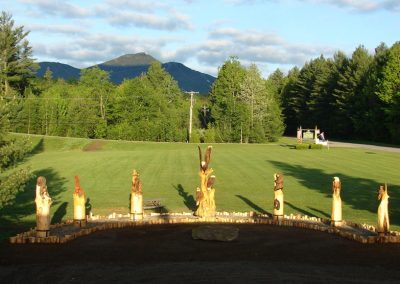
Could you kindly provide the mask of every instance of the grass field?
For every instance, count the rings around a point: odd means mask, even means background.
[[[278,172],[284,173],[285,214],[305,214],[329,219],[331,210],[331,183],[333,176],[339,176],[342,182],[343,219],[351,221],[376,225],[377,191],[379,184],[387,182],[389,186],[391,229],[400,230],[400,176],[398,166],[400,162],[400,154],[373,150],[359,149],[334,148],[319,150],[294,150],[295,139],[282,138],[278,143],[260,145],[214,144],[211,165],[217,178],[215,186],[217,211],[239,211],[272,212],[273,196],[273,173]],[[30,140],[34,148],[31,154],[20,167],[30,166],[36,176],[42,175],[46,177],[49,192],[54,201],[52,208],[52,222],[56,223],[73,217],[72,198],[74,187],[74,176],[79,175],[82,187],[90,200],[93,214],[105,215],[112,212],[128,213],[129,197],[131,186],[131,175],[133,168],[139,171],[145,199],[160,198],[168,211],[173,212],[191,211],[195,208],[194,193],[199,183],[198,172],[198,153],[196,144],[113,141],[90,140],[86,139],[30,136]],[[35,210],[34,199],[35,179],[20,193],[13,205],[0,210],[1,239],[35,226]],[[206,145],[201,145],[204,152]]]

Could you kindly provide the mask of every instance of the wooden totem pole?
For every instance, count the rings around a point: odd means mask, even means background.
[[[196,194],[196,200],[197,210],[195,211],[195,215],[201,217],[215,217],[216,212],[215,197],[215,190],[213,186],[215,181],[215,176],[211,174],[213,173],[213,169],[208,167],[211,159],[211,154],[212,146],[208,146],[205,153],[205,158],[203,162],[202,155],[200,146],[198,146],[200,163],[200,169],[199,173],[200,179],[200,187],[197,187]]]
[[[75,189],[73,194],[74,206],[74,224],[77,226],[82,227],[86,225],[86,209],[85,204],[86,198],[84,190],[81,188],[79,178],[78,176],[75,176]]]
[[[46,237],[50,235],[50,207],[52,203],[52,200],[49,195],[47,189],[46,180],[43,176],[39,176],[37,180],[35,201],[36,207],[36,220],[37,224],[36,229],[36,237]]]
[[[339,178],[334,176],[332,184],[332,195],[333,199],[332,204],[331,225],[334,226],[341,226],[342,224],[342,203],[340,195],[341,189],[341,182]]]
[[[389,194],[388,196],[387,184],[383,185],[385,186],[381,185],[378,191],[378,200],[380,200],[380,203],[378,209],[378,221],[376,231],[377,229],[378,234],[383,235],[388,233],[389,231],[389,221],[388,204]]]
[[[130,212],[131,220],[142,220],[144,211],[143,206],[143,201],[142,184],[139,178],[139,173],[135,170],[133,170],[132,177],[132,186],[130,200]]]
[[[274,176],[274,205],[273,216],[274,220],[282,220],[284,216],[284,204],[283,183],[283,176],[284,175],[275,173]]]

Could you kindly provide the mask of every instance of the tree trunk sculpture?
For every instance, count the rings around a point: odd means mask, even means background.
[[[37,180],[35,201],[36,207],[36,224],[37,222],[36,231],[36,237],[45,237],[49,236],[50,224],[50,207],[52,203],[52,200],[49,195],[47,189],[46,180],[43,176],[39,176]]]
[[[284,205],[283,184],[283,176],[284,175],[275,173],[274,176],[274,207],[273,214],[274,220],[279,220],[283,219],[284,213],[283,208],[284,210]]]
[[[215,181],[215,176],[211,174],[213,173],[213,168],[208,168],[211,158],[211,154],[212,146],[208,146],[205,153],[205,158],[203,162],[202,155],[200,147],[198,145],[200,164],[200,169],[199,173],[200,179],[200,187],[197,187],[196,194],[196,200],[197,210],[195,211],[195,215],[201,217],[215,217],[216,212],[215,197],[215,190],[213,186]]]
[[[378,208],[378,217],[377,232],[382,235],[388,233],[389,231],[389,221],[388,204],[389,194],[388,196],[387,184],[383,185],[385,186],[380,186],[378,193],[378,200],[380,200],[380,204]]]
[[[133,170],[132,177],[132,186],[130,199],[131,203],[130,210],[131,219],[134,220],[142,220],[144,211],[143,206],[143,201],[142,184],[139,178],[139,173],[135,170]]]
[[[84,190],[82,189],[80,185],[79,176],[75,176],[75,189],[73,194],[74,206],[74,223],[79,226],[85,226],[86,224],[86,208],[85,204],[86,198]]]
[[[332,204],[331,225],[334,226],[341,226],[342,224],[342,203],[340,195],[341,189],[341,182],[339,178],[338,177],[334,177],[334,179],[332,183],[332,188],[333,196],[332,194],[333,199]]]

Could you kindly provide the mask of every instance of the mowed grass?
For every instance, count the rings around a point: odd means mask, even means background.
[[[338,176],[342,182],[343,218],[350,221],[375,225],[378,204],[377,195],[378,186],[386,181],[389,185],[391,229],[400,230],[400,176],[399,172],[400,154],[375,150],[336,148],[317,150],[294,150],[295,140],[285,138],[276,143],[259,145],[214,144],[211,161],[211,165],[216,176],[216,202],[218,211],[253,211],[263,213],[273,213],[273,174],[277,172],[284,174],[285,214],[305,214],[329,219],[331,210],[331,184],[333,176]],[[36,176],[42,175],[46,177],[49,192],[54,202],[52,208],[52,223],[73,218],[73,206],[74,176],[79,175],[82,187],[90,201],[93,214],[107,215],[113,212],[122,213],[129,213],[129,196],[131,188],[131,175],[133,168],[138,171],[143,185],[144,199],[161,199],[169,212],[189,212],[195,209],[194,192],[199,183],[198,171],[199,165],[197,144],[112,141],[69,138],[30,136],[30,140],[35,149],[20,167],[29,166]],[[34,202],[35,180],[31,180],[24,192],[19,193],[14,204],[0,210],[2,238],[23,229],[35,226],[35,206]],[[201,144],[203,153],[207,145]]]

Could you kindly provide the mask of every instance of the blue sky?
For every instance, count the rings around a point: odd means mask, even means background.
[[[219,68],[229,56],[237,56],[244,66],[255,63],[265,77],[277,68],[285,72],[294,66],[302,66],[305,62],[322,54],[326,57],[331,57],[338,49],[349,55],[360,45],[364,45],[371,53],[382,41],[389,46],[400,40],[400,0],[214,0],[210,1],[202,0],[131,1],[125,0],[77,1],[39,0],[0,0],[1,10],[11,13],[17,26],[24,26],[25,30],[30,32],[28,39],[33,49],[36,61],[53,61],[68,64],[78,68],[88,67],[127,54],[146,52],[162,62],[180,62],[193,69],[216,76]]]

